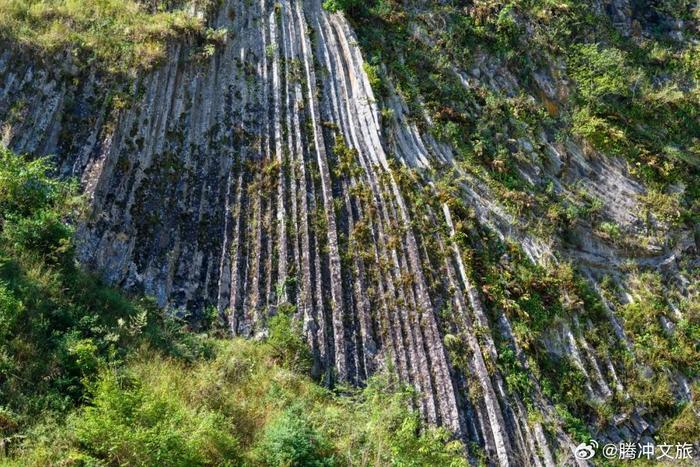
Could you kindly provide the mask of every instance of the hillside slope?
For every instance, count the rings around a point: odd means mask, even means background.
[[[158,308],[150,299],[137,296],[128,297],[81,269],[74,259],[73,229],[67,220],[77,220],[83,203],[76,195],[75,184],[50,177],[51,163],[45,159],[29,161],[0,147],[0,465],[27,467],[121,465],[139,466],[318,465],[466,465],[463,444],[444,428],[427,426],[410,404],[417,397],[414,390],[387,371],[369,378],[364,388],[323,387],[309,377],[310,352],[291,316],[294,309],[290,305],[268,321],[269,335],[263,340],[232,338],[218,326],[216,313],[198,321],[198,330]]]
[[[649,441],[674,416],[693,399],[700,353],[698,174],[698,19],[689,2],[578,2],[364,2],[256,1],[225,0],[207,11],[207,32],[171,41],[162,64],[120,79],[98,66],[43,63],[23,47],[6,48],[0,57],[0,121],[3,142],[17,152],[54,155],[60,175],[79,177],[91,210],[77,228],[78,257],[84,266],[126,290],[145,293],[175,314],[215,308],[234,336],[265,336],[269,317],[292,304],[313,353],[312,374],[326,383],[361,384],[381,368],[390,367],[422,394],[416,406],[426,421],[445,426],[470,445],[472,461],[484,453],[494,464],[551,465],[573,461],[571,447],[591,436],[600,441]]]

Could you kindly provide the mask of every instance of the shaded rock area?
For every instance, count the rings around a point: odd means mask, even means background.
[[[408,167],[422,174],[425,190],[435,194],[429,169],[454,163],[451,149],[417,128],[406,116],[400,97],[390,97],[391,118],[381,118],[354,33],[342,14],[325,13],[318,0],[244,1],[226,0],[210,23],[230,30],[226,42],[212,57],[199,58],[188,44],[173,44],[166,64],[125,87],[134,96],[125,110],[113,112],[101,87],[103,76],[81,77],[79,84],[62,70],[50,72],[9,50],[0,54],[0,137],[17,152],[55,155],[61,175],[79,177],[92,206],[88,217],[79,227],[79,257],[85,266],[102,274],[110,283],[154,296],[158,303],[176,313],[216,307],[234,335],[264,336],[267,320],[281,306],[292,306],[313,351],[315,375],[330,383],[340,381],[360,385],[369,375],[388,365],[418,390],[417,408],[428,422],[444,425],[464,440],[482,447],[491,461],[501,465],[551,465],[574,462],[571,448],[576,444],[563,429],[557,411],[536,386],[533,404],[543,416],[529,419],[526,403],[506,390],[505,375],[492,364],[497,358],[493,334],[508,342],[523,361],[507,317],[502,312],[495,320],[484,311],[480,287],[471,279],[463,252],[454,240],[456,233],[450,206],[445,202],[419,209],[406,203],[406,187],[397,180],[397,167]],[[461,193],[482,228],[518,242],[533,261],[573,260],[595,288],[607,274],[622,278],[629,261],[659,268],[684,285],[677,261],[698,255],[692,232],[677,232],[673,245],[656,245],[632,254],[595,234],[590,225],[575,226],[575,240],[554,244],[520,229],[517,216],[507,211],[475,177],[462,172]],[[540,141],[520,141],[525,152],[535,144],[545,148],[550,160],[521,164],[524,177],[557,179],[556,192],[562,196],[583,187],[602,201],[603,214],[629,230],[644,230],[637,199],[645,189],[629,176],[623,162],[585,151],[574,143],[560,144],[543,135]],[[547,342],[552,353],[572,356],[586,375],[585,387],[591,398],[606,400],[620,384],[614,363],[595,351],[581,330],[590,325],[583,314],[553,325]],[[600,440],[643,440],[653,432],[653,421],[634,411],[602,434]],[[462,72],[466,87],[471,79],[504,87],[518,85],[485,57],[473,70]],[[565,91],[544,74],[540,83],[544,93],[558,100]],[[457,368],[446,348],[456,338],[466,363]],[[625,333],[611,304],[606,312],[619,340],[625,342]],[[689,387],[682,374],[677,376],[678,388]]]

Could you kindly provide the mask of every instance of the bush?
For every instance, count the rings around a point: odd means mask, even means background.
[[[334,459],[330,452],[328,442],[312,427],[310,422],[304,414],[303,409],[300,405],[294,405],[283,412],[266,426],[262,439],[257,448],[258,454],[265,464],[271,466],[330,466],[335,464]]]
[[[28,217],[33,213],[69,199],[69,195],[74,192],[75,186],[71,184],[54,180],[47,176],[48,172],[53,168],[48,159],[44,158],[29,160],[16,155],[0,144],[0,227],[2,223],[1,219],[9,217]]]
[[[301,336],[298,322],[293,321],[292,315],[297,309],[289,304],[284,304],[279,307],[276,315],[271,318],[268,323],[269,332],[268,345],[272,348],[274,357],[284,366],[288,368],[303,372],[307,372],[311,366],[311,355],[307,344]]]
[[[31,251],[44,256],[49,261],[56,262],[63,258],[72,250],[72,228],[63,221],[61,213],[48,209],[42,209],[34,213],[29,217],[16,218],[12,217],[6,219],[2,233],[7,243],[16,250],[27,252]]]
[[[613,123],[603,118],[596,116],[587,108],[583,108],[576,111],[573,116],[572,123],[572,130],[574,134],[584,138],[590,142],[595,147],[607,151],[612,154],[620,154],[626,145],[626,135],[624,131]]]
[[[624,52],[619,49],[610,47],[604,48],[596,44],[583,44],[573,47],[569,61],[571,75],[575,79],[580,98],[588,102],[601,103],[620,97],[626,97],[630,95],[636,72],[628,66]]]
[[[362,0],[325,0],[322,5],[324,9],[330,12],[345,11],[350,11],[358,9],[364,6]]]
[[[696,383],[691,387],[692,395],[691,401],[686,402],[677,415],[670,420],[661,428],[659,438],[663,440],[667,443],[684,443],[697,438],[697,433],[700,433],[700,417],[697,412],[700,401],[700,384]]]

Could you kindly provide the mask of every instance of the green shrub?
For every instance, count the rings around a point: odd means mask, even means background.
[[[508,389],[513,393],[518,395],[526,401],[530,401],[533,388],[533,384],[530,376],[519,362],[513,349],[505,345],[501,345],[498,349],[498,367],[505,376]]]
[[[690,378],[696,378],[700,373],[700,316],[697,312],[698,298],[691,298],[680,303],[680,310],[684,319],[677,319],[675,313],[670,308],[664,290],[664,286],[660,275],[652,272],[636,273],[630,282],[630,291],[635,299],[620,308],[620,314],[627,333],[634,345],[637,358],[653,369],[664,372],[675,368]],[[668,333],[661,323],[662,318],[673,325],[673,331]]]
[[[27,160],[14,154],[8,149],[0,144],[0,220],[9,217],[29,217],[32,213],[69,200],[76,187],[72,184],[55,180],[46,175],[52,168],[50,161],[46,158]]]
[[[614,241],[620,240],[622,233],[619,225],[613,222],[601,222],[598,227],[599,231],[601,232],[609,238]]]
[[[583,44],[572,47],[569,62],[570,73],[575,80],[580,97],[587,102],[604,103],[616,98],[629,96],[632,91],[632,85],[639,78],[635,76],[635,71],[627,65],[626,56],[622,50],[612,47],[602,47],[597,44]]]
[[[621,154],[626,145],[626,135],[623,129],[611,122],[592,113],[589,108],[584,107],[575,111],[572,121],[572,130],[574,134],[584,138],[588,141],[595,147],[609,152],[612,154]]]
[[[43,209],[35,212],[31,217],[23,217],[19,218],[11,217],[6,218],[3,227],[2,234],[8,245],[17,250],[27,252],[31,251],[43,255],[47,260],[56,261],[62,258],[72,250],[72,227],[65,223],[61,213],[51,209]]]
[[[676,400],[672,391],[668,377],[663,374],[656,375],[651,378],[638,376],[628,383],[628,391],[632,399],[635,403],[644,407],[653,415],[669,415],[673,413],[676,408]]]
[[[367,76],[371,87],[375,94],[381,94],[382,88],[382,83],[380,75],[378,66],[365,62],[363,65],[363,69]]]
[[[346,11],[351,11],[363,7],[363,0],[325,0],[322,4],[323,8],[329,12]]]
[[[284,366],[298,371],[305,372],[310,369],[311,361],[311,355],[307,344],[301,336],[300,327],[300,323],[294,321],[292,316],[296,310],[294,306],[287,304],[283,304],[277,309],[277,314],[270,318],[268,322],[269,336],[266,343],[272,348],[274,358]]]
[[[188,363],[145,348],[136,349],[126,363],[103,363],[97,379],[91,384],[86,406],[72,412],[67,421],[49,417],[25,432],[27,440],[11,450],[12,465],[61,465],[81,461],[91,465],[227,465],[328,465],[465,466],[464,447],[444,429],[424,425],[410,404],[416,393],[406,386],[398,384],[387,373],[371,377],[365,389],[344,388],[336,394],[315,384],[309,377],[277,365],[272,347],[263,343],[241,339],[215,340],[215,357]],[[0,411],[0,424],[14,424],[14,413],[6,411],[5,422]],[[89,349],[89,343],[74,341],[73,349]]]
[[[334,459],[330,452],[327,441],[312,427],[301,406],[294,405],[283,412],[271,421],[266,427],[257,450],[258,454],[265,464],[271,466],[287,466],[291,467],[312,466],[330,466],[335,464]]]

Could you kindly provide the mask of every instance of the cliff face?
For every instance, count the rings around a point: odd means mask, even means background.
[[[493,462],[503,465],[552,465],[571,460],[573,441],[559,412],[540,386],[540,375],[528,371],[529,351],[514,336],[512,317],[505,310],[482,305],[489,288],[471,262],[474,250],[505,241],[521,246],[524,261],[550,265],[569,261],[597,291],[606,276],[621,287],[622,301],[601,297],[601,319],[592,319],[583,304],[572,304],[565,315],[555,317],[540,338],[549,354],[567,357],[582,375],[580,382],[588,398],[602,403],[627,394],[619,363],[604,350],[611,346],[626,347],[634,360],[635,351],[615,308],[636,298],[628,294],[627,272],[637,266],[660,271],[679,296],[690,297],[694,278],[684,271],[697,262],[697,247],[689,228],[676,229],[638,249],[623,248],[585,223],[576,223],[568,234],[572,241],[534,235],[524,224],[525,213],[506,208],[479,177],[461,168],[451,146],[431,137],[429,119],[416,123],[399,94],[374,95],[355,33],[343,15],[324,12],[319,1],[226,1],[212,20],[212,26],[229,28],[228,40],[210,57],[197,55],[192,46],[173,43],[167,64],[139,78],[130,90],[134,96],[122,110],[107,105],[100,75],[72,79],[70,70],[50,71],[7,49],[0,57],[0,119],[3,141],[18,152],[56,155],[62,176],[78,176],[90,200],[90,212],[79,228],[79,256],[86,267],[101,273],[109,282],[154,296],[159,304],[178,313],[215,306],[234,334],[254,337],[265,333],[265,320],[276,312],[293,310],[315,354],[315,374],[327,380],[358,384],[386,365],[418,389],[417,407],[429,422],[446,425],[463,439],[482,447]],[[519,173],[532,183],[551,182],[553,192],[562,198],[583,190],[600,202],[599,213],[628,231],[643,232],[648,221],[639,201],[647,189],[630,175],[624,161],[542,133],[511,139]],[[518,92],[519,81],[487,54],[477,56],[473,70],[453,70],[467,89],[477,83],[508,93]],[[633,408],[599,430],[598,440],[644,440],[654,432],[658,419]],[[511,350],[532,387],[527,399],[508,388],[509,373],[500,356],[504,347]],[[565,89],[559,81],[544,73],[539,80],[545,99],[558,100]],[[671,370],[674,398],[689,399],[691,382],[681,371]],[[460,203],[445,195],[444,178],[436,173],[451,173],[449,191]],[[595,339],[596,329],[612,329],[610,339]],[[430,34],[416,28],[415,35],[429,42]],[[503,252],[498,261],[508,263],[514,253]],[[392,111],[379,113],[378,102]]]

